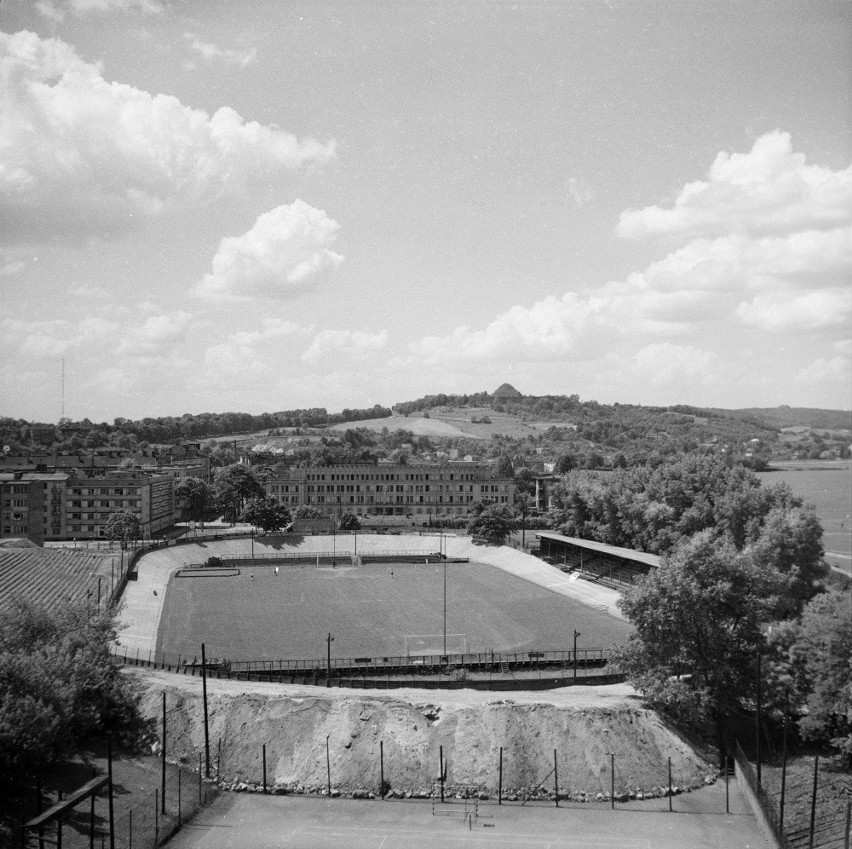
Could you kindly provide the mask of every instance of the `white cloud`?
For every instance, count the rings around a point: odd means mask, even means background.
[[[581,208],[594,199],[594,194],[582,181],[575,177],[569,177],[566,182],[566,188],[574,203],[577,208]]]
[[[604,383],[629,387],[634,379],[649,385],[701,385],[721,374],[736,380],[742,366],[733,368],[742,346],[730,342],[751,333],[749,344],[767,347],[767,333],[812,341],[815,352],[822,346],[827,350],[852,319],[852,292],[847,284],[852,274],[852,172],[806,165],[803,155],[792,152],[787,134],[774,133],[759,139],[750,154],[720,154],[710,171],[711,182],[686,185],[672,211],[653,207],[623,214],[620,229],[623,235],[642,236],[663,233],[679,236],[682,244],[644,269],[596,289],[546,297],[530,305],[516,305],[482,327],[459,326],[444,335],[424,338],[409,345],[409,364],[439,365],[454,373],[537,364],[584,363],[585,369],[597,369],[611,356],[631,378],[626,384],[613,378]],[[824,371],[836,359],[828,355],[819,362]]]
[[[302,355],[303,360],[315,365],[319,361],[338,357],[342,357],[348,360],[361,360],[371,358],[381,351],[386,347],[388,339],[388,333],[386,329],[377,333],[343,330],[324,330],[317,335],[310,346]]]
[[[852,365],[848,354],[828,358],[820,357],[811,362],[794,377],[793,381],[796,385],[820,389],[825,387],[846,386],[848,399],[848,388],[852,383]],[[837,400],[840,402],[840,395]]]
[[[184,336],[192,320],[191,314],[183,311],[149,316],[141,325],[134,327],[120,343],[118,347],[118,355],[124,354],[134,356],[155,354],[168,347],[180,341]]]
[[[63,21],[68,12],[77,15],[84,15],[90,13],[106,13],[114,11],[127,11],[132,10],[150,14],[160,14],[164,11],[162,4],[156,0],[63,0],[40,0],[36,5],[39,12],[45,17],[55,22]]]
[[[725,233],[741,233],[750,235],[783,234],[806,229],[831,229],[847,225],[852,219],[852,166],[840,172],[807,163],[804,154],[793,152],[790,134],[777,131],[759,137],[748,154],[719,153],[709,171],[707,180],[688,183],[679,193],[672,208],[655,206],[621,212],[618,234],[630,238],[641,238],[651,235],[665,235],[681,237],[713,237]]]
[[[171,203],[201,202],[230,191],[242,191],[284,170],[333,157],[335,144],[299,139],[290,134],[245,120],[232,109],[223,106],[212,115],[185,105],[173,96],[148,92],[103,78],[100,66],[81,59],[73,47],[57,39],[43,39],[29,31],[10,35],[0,32],[0,209],[6,222],[6,237],[35,240],[120,230],[133,225],[138,217],[153,214]]]
[[[72,351],[87,351],[96,353],[101,359],[118,358],[129,360],[146,357],[155,357],[168,352],[182,341],[192,322],[192,316],[185,312],[158,313],[149,316],[139,324],[138,316],[141,310],[137,310],[120,321],[95,315],[90,315],[76,321],[62,320],[5,320],[0,323],[0,341],[10,349],[16,349],[33,358],[54,358],[63,356]]]
[[[767,331],[790,333],[820,330],[829,328],[848,329],[852,316],[852,291],[846,285],[792,295],[789,291],[774,291],[759,295],[748,302],[744,302],[737,307],[736,315],[742,323]]]
[[[312,285],[320,272],[335,268],[344,258],[330,249],[337,236],[339,225],[323,211],[313,208],[299,199],[292,204],[280,206],[259,216],[253,227],[241,236],[223,238],[212,260],[212,269],[195,287],[194,294],[203,299],[225,301],[244,300],[255,297],[292,297]]]
[[[231,48],[221,48],[216,44],[200,40],[197,35],[188,32],[183,35],[191,51],[208,62],[219,60],[241,67],[245,67],[256,61],[257,53],[256,48],[251,48],[239,50]]]
[[[14,259],[7,255],[0,249],[0,277],[9,277],[20,273],[25,267],[25,263],[19,259]]]

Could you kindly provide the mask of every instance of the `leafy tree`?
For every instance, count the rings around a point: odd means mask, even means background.
[[[496,469],[496,476],[499,478],[513,478],[514,474],[514,469],[512,459],[508,454],[504,454],[499,457]]]
[[[227,521],[235,521],[243,508],[246,500],[264,495],[264,489],[256,475],[250,467],[240,464],[232,464],[216,471],[214,481],[214,490],[217,498],[223,509]]]
[[[806,704],[808,710],[799,723],[804,736],[811,739],[828,740],[852,762],[852,614],[849,594],[831,593],[817,596],[805,606],[800,620],[797,637],[793,649],[805,670],[808,689]]]
[[[556,461],[554,469],[555,473],[561,475],[566,474],[577,466],[576,458],[570,453],[566,453],[560,455]]]
[[[503,544],[513,528],[513,517],[508,508],[502,505],[491,505],[484,507],[475,515],[471,519],[466,529],[470,535],[482,538],[491,544]]]
[[[270,497],[258,496],[247,501],[239,516],[240,521],[252,524],[266,532],[273,532],[281,529],[290,524],[291,519],[290,512],[287,506]]]
[[[120,540],[122,549],[126,548],[129,541],[139,539],[140,535],[140,525],[138,517],[133,513],[126,511],[120,511],[111,514],[105,526],[105,534],[109,540]]]
[[[683,542],[659,567],[626,591],[618,604],[636,630],[620,652],[620,661],[631,682],[658,708],[689,724],[714,719],[719,729],[722,717],[753,695],[756,653],[763,641],[762,629],[785,586],[775,570],[762,564],[748,553],[738,552],[730,542],[722,542],[710,531],[704,531]]]
[[[361,529],[361,523],[357,516],[351,513],[347,512],[341,515],[338,527],[340,531],[356,531]]]
[[[206,508],[213,503],[214,497],[213,489],[205,482],[199,478],[187,477],[179,481],[175,487],[175,498],[181,500],[185,500],[189,503],[190,513],[196,520],[203,520]]]
[[[57,613],[19,600],[11,609],[0,614],[0,776],[5,778],[36,773],[71,751],[88,735],[108,731],[125,744],[140,743],[149,729],[139,710],[139,694],[131,678],[123,674],[108,649],[117,634],[112,611],[98,611],[92,616],[85,603],[64,605]]]
[[[304,504],[297,507],[293,514],[293,520],[314,520],[323,518],[323,514],[315,507],[311,505]]]

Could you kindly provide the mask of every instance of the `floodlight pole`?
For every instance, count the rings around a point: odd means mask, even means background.
[[[447,654],[447,561],[445,556],[443,566],[443,654],[446,660]]]

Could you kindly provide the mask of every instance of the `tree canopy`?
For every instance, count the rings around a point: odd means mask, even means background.
[[[118,740],[128,744],[139,742],[148,731],[139,711],[139,696],[130,677],[124,675],[109,651],[109,642],[117,637],[112,611],[88,610],[85,603],[66,606],[56,613],[19,601],[10,611],[0,614],[0,775],[9,779],[16,775],[38,772],[75,748],[89,734],[108,731]]]
[[[514,519],[510,510],[505,506],[492,504],[483,507],[469,522],[467,528],[469,535],[479,537],[492,544],[503,544],[514,526]]]
[[[361,529],[361,523],[357,516],[351,513],[347,512],[341,515],[339,520],[338,529],[342,531],[356,531]]]
[[[270,497],[258,496],[247,500],[239,516],[240,521],[248,523],[260,528],[265,532],[270,533],[287,527],[291,521],[291,515],[287,506]]]
[[[763,644],[763,624],[772,617],[786,585],[781,574],[751,553],[738,551],[730,541],[720,541],[711,530],[705,530],[686,540],[638,583],[625,592],[618,605],[636,629],[621,652],[620,661],[632,683],[655,705],[677,718],[691,723],[720,717],[754,693],[757,649]]]
[[[104,530],[106,537],[111,540],[120,540],[122,548],[126,548],[129,541],[139,539],[141,533],[139,519],[135,514],[127,511],[119,511],[111,514],[108,519]]]
[[[265,495],[264,488],[257,476],[250,467],[240,464],[232,464],[216,471],[214,482],[214,491],[219,502],[223,509],[226,521],[235,521],[242,510],[246,500]]]
[[[205,510],[212,505],[215,496],[213,490],[205,481],[195,477],[185,477],[175,485],[175,497],[179,500],[185,499],[188,503],[191,515],[198,520],[203,520],[205,516]]]
[[[822,529],[812,507],[804,505],[785,484],[765,487],[751,470],[725,461],[721,456],[689,455],[651,467],[646,466],[600,474],[586,471],[573,471],[554,487],[551,522],[567,535],[657,554],[672,552],[686,538],[708,530],[721,542],[730,543],[739,552],[750,546],[787,578],[788,586],[787,614],[794,613],[815,594],[828,570],[823,562]]]

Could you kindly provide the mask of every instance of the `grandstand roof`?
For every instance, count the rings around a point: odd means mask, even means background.
[[[572,546],[623,559],[644,564],[653,568],[658,568],[661,560],[660,556],[635,550],[610,545],[594,541],[570,537],[550,532],[542,532],[536,531],[535,536],[565,543]]]
[[[85,600],[88,591],[97,592],[98,574],[107,579],[102,585],[102,599],[108,595],[111,557],[93,552],[79,550],[28,548],[0,548],[0,611],[11,609],[14,597],[55,610],[66,603]]]

